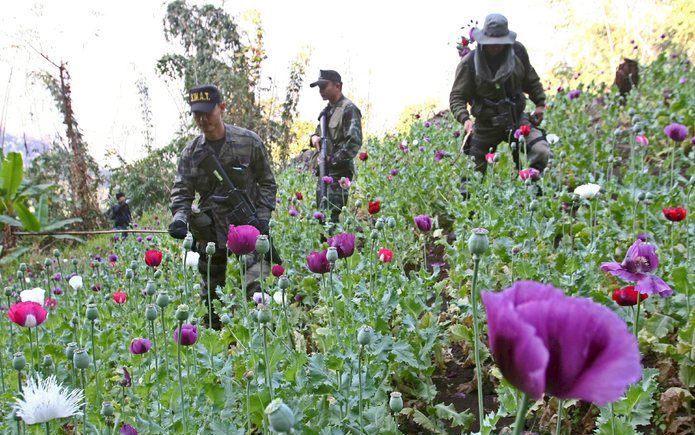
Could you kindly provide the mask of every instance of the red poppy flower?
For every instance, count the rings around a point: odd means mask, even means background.
[[[368,158],[368,153],[366,152],[360,152],[358,155],[359,160],[364,161],[366,161]]]
[[[368,213],[372,215],[378,213],[380,210],[381,205],[380,201],[369,201],[368,204]]]
[[[389,263],[392,261],[393,257],[393,251],[390,250],[386,248],[381,248],[378,252],[378,257],[380,261],[384,262]]]
[[[303,200],[303,194],[300,192],[295,192],[295,196],[297,200]]]
[[[28,301],[26,302],[21,302],[13,304],[10,308],[7,313],[9,319],[18,325],[31,328],[42,324],[46,320],[47,312],[39,303]]]
[[[678,222],[684,220],[687,215],[687,211],[683,208],[677,207],[675,208],[664,208],[663,211],[664,216],[670,221],[674,222]]]
[[[162,252],[155,250],[148,250],[145,254],[145,261],[148,267],[156,267],[160,265],[162,260]]]
[[[527,136],[530,134],[531,130],[531,126],[527,124],[525,125],[521,125],[519,128],[520,131],[522,135]]]
[[[44,307],[48,308],[49,309],[54,309],[56,308],[58,303],[56,299],[48,298],[46,298],[44,302]]]
[[[279,277],[283,275],[285,271],[284,267],[278,264],[276,264],[272,266],[271,271],[272,275],[276,277]]]
[[[469,40],[465,37],[462,36],[461,43],[462,46],[465,47],[469,45]]]
[[[618,305],[625,306],[633,306],[637,304],[637,296],[638,292],[636,291],[634,286],[626,286],[626,287],[614,290],[612,298]],[[642,301],[648,298],[648,294],[644,293],[640,293],[640,300]]]
[[[112,298],[118,305],[125,303],[127,299],[127,294],[121,291],[116,292],[112,294]]]

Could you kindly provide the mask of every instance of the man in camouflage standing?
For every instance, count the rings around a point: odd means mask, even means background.
[[[486,17],[483,29],[473,29],[472,36],[479,46],[464,56],[459,63],[450,95],[450,108],[455,118],[464,125],[465,133],[471,133],[470,140],[464,147],[464,151],[473,157],[477,171],[486,172],[485,154],[494,150],[501,141],[513,142],[516,129],[527,132],[521,147],[527,156],[530,166],[542,172],[547,165],[550,151],[542,131],[536,128],[543,119],[546,98],[539,77],[530,63],[528,54],[524,46],[516,40],[516,33],[509,30],[507,19],[499,14],[491,14]],[[536,106],[531,116],[524,112],[526,101],[525,93]],[[513,156],[516,164],[520,169],[519,152],[517,147]],[[461,188],[462,195],[467,196],[464,176],[464,183]],[[475,117],[475,122],[469,118],[471,114]],[[471,104],[471,113],[467,110]]]
[[[224,123],[223,117],[226,106],[217,87],[213,85],[205,85],[192,88],[189,93],[189,101],[195,122],[202,134],[191,141],[184,149],[179,160],[177,172],[171,194],[170,208],[174,218],[168,229],[173,238],[185,239],[189,226],[196,240],[196,250],[200,255],[198,267],[206,290],[207,266],[210,261],[210,286],[213,298],[217,298],[215,290],[218,285],[224,290],[227,261],[226,243],[229,225],[239,225],[246,222],[235,221],[234,204],[224,200],[229,194],[229,187],[210,170],[211,154],[218,159],[223,169],[236,187],[244,191],[255,209],[254,224],[262,234],[268,234],[271,214],[275,207],[277,187],[266,149],[259,136],[253,131]],[[256,280],[260,275],[262,258],[256,257],[252,263],[247,262],[247,288],[250,294],[258,284]],[[216,250],[210,257],[205,253],[207,242],[215,242]],[[219,328],[219,318],[215,312],[212,328]],[[200,196],[197,207],[192,204],[197,192]],[[270,269],[267,263],[263,267],[264,275]]]
[[[361,113],[356,105],[342,94],[342,82],[340,74],[332,70],[320,70],[319,79],[309,85],[313,87],[318,86],[322,99],[328,101],[328,106],[324,109],[327,119],[326,180],[318,179],[317,194],[317,206],[322,207],[320,195],[322,182],[326,184],[327,203],[331,214],[330,218],[332,223],[337,223],[343,206],[347,203],[348,190],[350,182],[354,177],[355,173],[354,159],[362,145]],[[321,149],[321,130],[319,125],[310,139],[312,146]]]

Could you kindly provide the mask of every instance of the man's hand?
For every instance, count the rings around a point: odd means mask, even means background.
[[[540,125],[543,120],[546,107],[544,106],[536,106],[536,107],[531,117],[531,122],[536,126]]]
[[[188,231],[186,222],[182,220],[176,219],[169,225],[168,230],[170,236],[176,239],[185,239]]]
[[[470,133],[473,131],[473,127],[474,123],[472,120],[468,119],[464,122],[463,127],[466,134]]]
[[[318,149],[322,148],[321,147],[321,137],[315,134],[311,136],[311,142],[312,146]]]

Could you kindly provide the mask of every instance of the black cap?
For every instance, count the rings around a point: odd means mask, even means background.
[[[208,84],[191,88],[189,92],[189,102],[192,112],[211,112],[215,107],[215,106],[221,102],[221,97],[219,89],[214,85]]]
[[[342,83],[341,77],[339,73],[333,70],[320,70],[320,74],[318,80],[310,84],[310,87],[314,87],[318,85],[325,84],[329,82]]]

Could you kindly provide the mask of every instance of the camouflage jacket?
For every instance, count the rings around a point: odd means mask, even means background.
[[[354,159],[361,148],[362,142],[361,112],[354,103],[344,96],[334,105],[329,105],[328,120],[328,132],[329,136],[327,152],[328,159],[327,168],[327,174],[335,177],[339,177],[343,176],[352,177],[355,171],[354,166]],[[321,135],[320,123],[316,128],[315,135]]]
[[[530,63],[527,51],[521,43],[515,42],[512,49],[515,64],[511,75],[502,83],[484,80],[476,73],[475,60],[476,52],[481,49],[480,47],[464,56],[457,68],[453,85],[450,94],[450,109],[455,118],[461,123],[465,122],[470,116],[467,105],[471,104],[471,113],[477,118],[484,117],[483,108],[483,99],[497,101],[508,97],[510,98],[517,97],[517,106],[519,112],[523,111],[526,100],[522,93],[526,93],[536,106],[544,105],[546,97],[538,75]]]
[[[217,157],[236,186],[245,189],[251,201],[256,208],[258,220],[269,220],[276,203],[276,195],[277,187],[266,149],[259,136],[250,130],[231,125],[225,124],[226,139]],[[197,207],[212,214],[218,245],[224,246],[229,224],[236,224],[228,221],[228,206],[211,200],[211,195],[226,195],[228,188],[199,166],[208,151],[214,152],[206,142],[204,136],[200,135],[191,141],[183,150],[178,163],[177,173],[171,193],[170,209],[175,219],[188,220],[196,193],[200,195]]]

